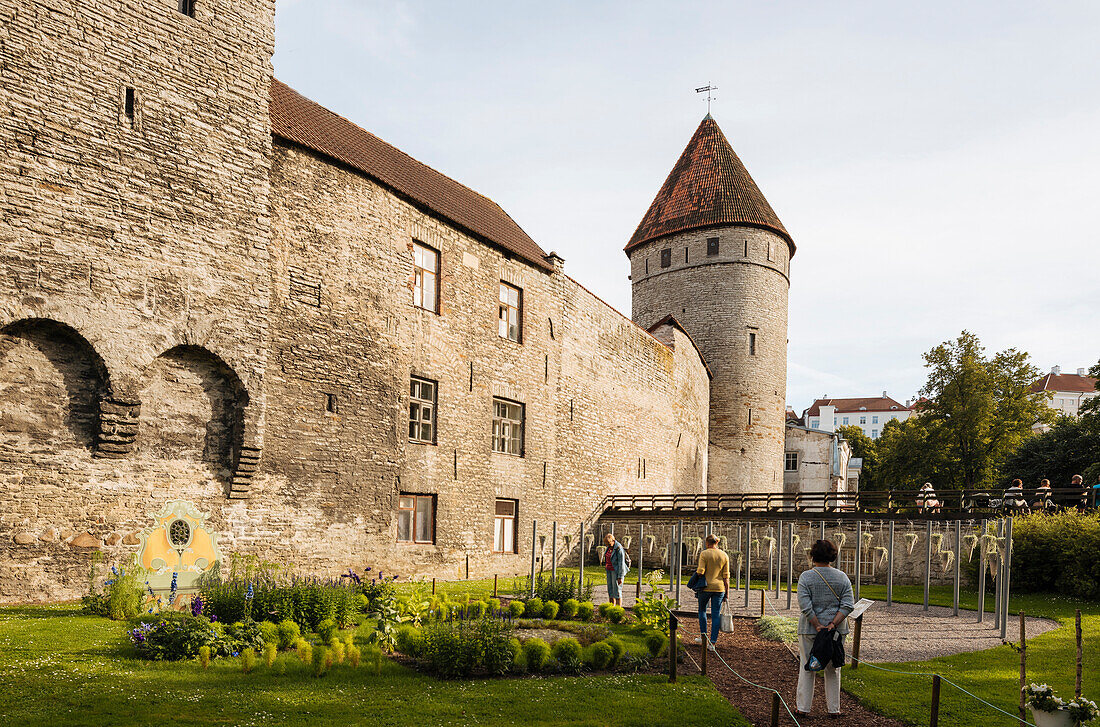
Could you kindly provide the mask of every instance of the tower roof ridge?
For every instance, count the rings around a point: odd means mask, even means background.
[[[625,248],[628,252],[643,243],[673,233],[720,225],[737,225],[762,228],[776,233],[788,243],[792,257],[796,248],[792,238],[731,146],[712,116],[707,113],[684,150]]]

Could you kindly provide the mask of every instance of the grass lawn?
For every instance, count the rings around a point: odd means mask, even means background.
[[[1100,604],[1070,599],[1048,594],[1021,594],[1011,596],[1008,640],[1018,641],[1018,612],[1057,619],[1063,627],[1028,641],[1027,664],[1027,682],[1047,682],[1064,698],[1073,698],[1075,666],[1074,609],[1081,608],[1084,649],[1083,664],[1083,695],[1096,701],[1100,696]],[[924,661],[882,666],[908,671],[935,672],[1006,711],[1015,713],[1019,692],[1019,654],[1009,645],[991,649]],[[856,672],[846,666],[843,677],[844,687],[875,711],[915,724],[928,724],[932,678],[888,673],[861,666]],[[944,727],[979,725],[1014,727],[1018,722],[994,711],[944,683],[941,689],[940,725]],[[923,586],[894,586],[894,597],[897,602],[923,603]],[[933,587],[930,596],[930,604],[950,607],[953,603],[951,587]],[[885,586],[864,586],[860,595],[885,603]],[[972,589],[961,594],[961,608],[977,609],[977,593]],[[987,610],[993,606],[991,595],[986,602]]]
[[[129,625],[81,615],[75,605],[0,608],[0,710],[4,727],[19,725],[121,725],[186,724],[190,725],[331,724],[407,725],[419,727],[444,724],[499,725],[748,725],[703,677],[687,677],[672,686],[660,675],[530,678],[444,682],[386,661],[379,677],[368,667],[338,666],[320,680],[307,674],[292,656],[287,675],[273,675],[260,663],[252,674],[241,674],[238,659],[216,660],[206,672],[195,662],[149,662],[135,658],[124,636]]]

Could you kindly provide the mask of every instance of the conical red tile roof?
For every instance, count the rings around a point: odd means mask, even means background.
[[[709,113],[701,123],[671,172],[625,249],[629,251],[643,243],[669,234],[706,227],[724,225],[759,227],[775,232],[788,242],[792,257],[795,251],[793,240]]]

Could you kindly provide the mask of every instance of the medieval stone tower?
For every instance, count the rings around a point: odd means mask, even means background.
[[[792,239],[709,113],[695,132],[625,249],[631,264],[633,320],[646,329],[669,317],[675,318],[698,345],[713,374],[710,403],[708,491],[717,493],[782,491],[783,481],[789,263],[796,249]]]

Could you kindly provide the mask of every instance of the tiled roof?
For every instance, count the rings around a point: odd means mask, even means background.
[[[672,233],[719,225],[736,225],[763,228],[776,233],[788,242],[792,257],[795,251],[793,240],[726,139],[714,119],[708,114],[703,120],[669,175],[626,247],[627,252],[643,243]]]
[[[1097,393],[1097,378],[1086,376],[1079,376],[1075,374],[1056,374],[1050,373],[1032,385],[1032,391],[1049,391],[1083,393]]]
[[[270,95],[270,116],[274,135],[312,150],[351,167],[468,232],[491,243],[544,270],[552,270],[545,253],[496,203],[420,162],[349,121],[301,95],[278,80],[273,80]]]
[[[910,408],[888,397],[866,397],[862,398],[829,398],[816,400],[806,412],[805,416],[819,416],[821,406],[835,406],[837,413],[908,411]]]

